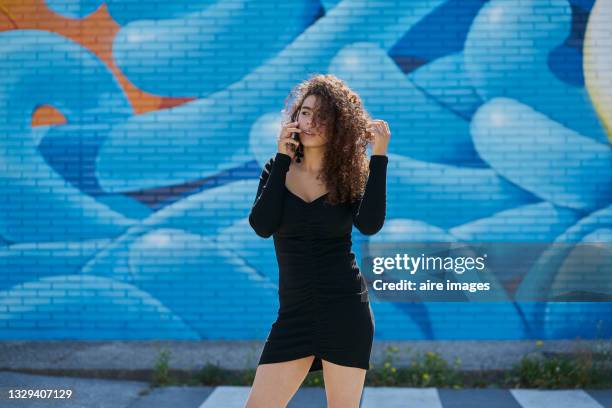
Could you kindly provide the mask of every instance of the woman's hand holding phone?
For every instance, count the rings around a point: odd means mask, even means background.
[[[281,130],[278,140],[278,152],[289,155],[293,159],[296,151],[299,145],[299,141],[293,138],[294,133],[300,134],[301,130],[295,126],[299,123],[297,122],[290,122],[284,125]]]

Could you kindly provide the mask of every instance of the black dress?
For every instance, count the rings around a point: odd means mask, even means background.
[[[265,166],[262,172],[255,200],[249,215],[249,223],[259,236],[267,238],[273,234],[276,255],[279,268],[279,307],[277,319],[273,324],[260,357],[259,364],[288,361],[312,355],[316,356],[308,372],[322,369],[322,359],[341,365],[368,369],[374,333],[374,320],[368,297],[367,287],[352,252],[351,232],[353,223],[362,234],[373,235],[383,227],[386,208],[386,173],[388,158],[384,155],[372,155],[369,164],[370,171],[363,196],[357,202],[331,205],[324,201],[326,194],[308,203],[290,191],[284,184],[291,160],[289,155],[278,153]]]

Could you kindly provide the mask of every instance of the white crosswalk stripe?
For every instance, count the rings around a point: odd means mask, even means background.
[[[513,389],[509,391],[521,406],[523,408],[542,408],[546,407],[563,408],[605,408],[583,390],[533,390]]]
[[[363,393],[362,404],[362,408],[409,408],[413,407],[424,408],[444,408],[440,400],[437,389],[433,388],[406,388],[384,387],[365,387]]]
[[[250,391],[250,386],[219,386],[213,391],[199,408],[244,408]]]
[[[445,408],[436,388],[371,387],[364,387],[361,408]],[[539,390],[512,389],[508,390],[521,408],[606,408],[583,390]],[[251,388],[247,386],[218,386],[198,408],[244,408]],[[325,393],[324,389],[320,388],[318,392]],[[472,390],[476,394],[480,390]],[[496,401],[490,401],[492,405]]]

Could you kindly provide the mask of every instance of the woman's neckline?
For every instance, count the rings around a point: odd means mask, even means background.
[[[284,184],[285,189],[292,195],[298,199],[303,203],[307,205],[309,205],[314,203],[323,198],[329,194],[329,192],[327,192],[311,201],[310,202],[306,201],[301,197],[294,193],[285,185]]]

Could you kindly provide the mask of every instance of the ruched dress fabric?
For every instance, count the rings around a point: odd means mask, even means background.
[[[363,196],[355,202],[331,205],[324,201],[327,193],[310,202],[305,201],[286,187],[285,182],[291,159],[288,154],[279,153],[269,160],[262,171],[255,200],[249,215],[249,223],[256,233],[263,238],[273,237],[279,272],[279,310],[266,341],[259,360],[259,364],[282,362],[315,355],[309,372],[322,370],[322,359],[339,365],[369,369],[369,365],[375,326],[366,285],[355,259],[351,240],[352,224],[365,235],[372,235],[379,231],[384,223],[386,208],[386,173],[388,158],[384,155],[370,155],[369,174]]]

